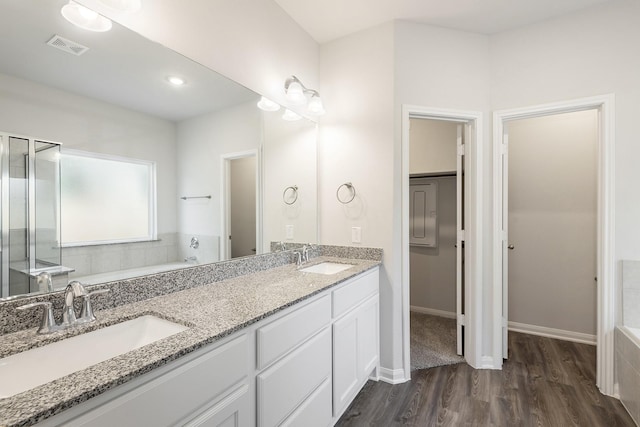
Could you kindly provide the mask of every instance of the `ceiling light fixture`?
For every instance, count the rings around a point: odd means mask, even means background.
[[[133,13],[139,11],[142,6],[141,0],[100,0],[98,1],[111,9],[120,12],[129,13]]]
[[[301,119],[303,117],[288,109],[286,109],[284,114],[283,114],[282,118],[287,121],[296,121]]]
[[[185,84],[186,84],[186,80],[180,77],[176,76],[167,76],[167,81],[173,85],[177,86],[181,86]]]
[[[286,80],[284,85],[286,97],[292,105],[307,105],[307,113],[314,115],[320,115],[325,114],[325,110],[322,104],[322,101],[319,94],[316,90],[306,88],[298,78],[293,75]]]
[[[256,104],[261,110],[270,112],[277,111],[281,108],[281,106],[275,102],[263,96],[262,96],[260,101]]]
[[[107,18],[90,9],[71,0],[68,4],[64,5],[61,10],[61,14],[66,20],[83,29],[96,32],[104,32],[109,31],[112,27],[112,22]]]

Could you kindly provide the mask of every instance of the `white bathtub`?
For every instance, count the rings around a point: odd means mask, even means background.
[[[621,401],[636,423],[640,425],[640,329],[624,326],[617,327],[615,333],[616,367],[620,398]]]
[[[70,277],[70,280],[77,280],[84,284],[90,284],[103,283],[143,276],[189,267],[193,267],[198,265],[194,263],[178,262],[168,263],[148,266],[110,272],[74,277]]]
[[[620,328],[636,345],[640,350],[640,328],[634,328],[625,326],[621,328]]]

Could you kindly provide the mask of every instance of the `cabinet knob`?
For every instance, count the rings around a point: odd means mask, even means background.
[[[508,249],[511,250],[515,249],[514,248],[514,245],[508,245]]]

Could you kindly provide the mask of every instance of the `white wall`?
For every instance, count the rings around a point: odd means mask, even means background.
[[[622,0],[595,7],[574,14],[491,37],[492,80],[491,85],[492,103],[495,110],[525,106],[610,93],[615,93],[615,211],[615,255],[618,287],[620,287],[620,260],[640,258],[640,227],[637,220],[640,215],[640,200],[637,196],[637,189],[640,185],[640,170],[637,165],[640,154],[640,145],[637,140],[637,121],[640,114],[640,82],[637,72],[640,68],[640,56],[635,54],[640,36],[640,2],[628,0]]]
[[[285,79],[293,74],[300,78],[307,87],[318,88],[318,44],[287,14],[273,0],[192,0],[185,2],[170,0],[143,1],[143,10],[133,15],[116,14],[95,0],[78,0],[83,4],[110,17],[146,37],[178,52],[216,71],[257,92],[285,105],[283,89]]]
[[[393,52],[394,28],[392,22],[326,44],[321,47],[320,75],[322,84],[320,90],[328,112],[320,122],[319,162],[320,216],[320,241],[324,244],[351,245],[351,226],[362,228],[362,246],[384,248],[384,262],[381,270],[380,291],[381,364],[383,368],[398,369],[402,368],[402,346],[401,317],[398,313],[401,297],[398,277],[400,268],[397,248],[394,241],[394,157]],[[343,206],[336,198],[337,187],[346,182],[352,182],[358,195],[352,203]]]
[[[177,231],[176,209],[175,125],[171,122],[92,99],[65,92],[25,80],[5,75],[0,75],[0,131],[12,132],[63,143],[63,148],[70,148],[87,151],[155,161],[157,170],[158,233],[169,233]]]
[[[596,335],[596,266],[598,117],[596,109],[580,112],[512,121],[508,123],[509,145],[509,216],[509,243],[515,247],[509,253],[509,320],[520,323]]]
[[[302,243],[318,243],[317,143],[317,125],[309,120],[287,121],[282,119],[282,112],[263,112],[264,152],[263,162],[264,168],[264,226],[263,251],[270,252],[270,242],[291,241]],[[290,205],[284,204],[283,193],[286,187],[298,186],[298,199]],[[294,231],[292,239],[286,239],[286,225],[293,225]],[[286,196],[292,196],[290,190]]]
[[[178,197],[212,195],[211,199],[178,200],[178,226],[180,233],[202,237],[213,243],[218,242],[209,238],[217,239],[223,231],[221,226],[222,168],[222,155],[260,149],[262,141],[261,113],[253,101],[179,122],[177,126],[177,136],[178,146],[177,155]],[[202,240],[199,252],[211,251]]]

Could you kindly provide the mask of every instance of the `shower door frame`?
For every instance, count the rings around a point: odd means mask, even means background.
[[[28,140],[27,178],[28,182],[27,193],[27,243],[29,258],[29,269],[33,269],[36,259],[35,235],[36,231],[36,211],[34,207],[36,202],[35,157],[36,152],[35,145],[39,142],[62,146],[59,142],[7,132],[0,132],[0,175],[1,179],[0,196],[1,255],[0,278],[0,300],[10,297],[9,269],[10,253],[9,249],[10,215],[10,165],[9,146],[11,138]]]

